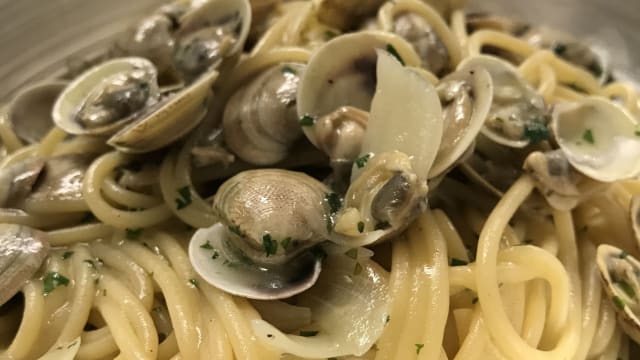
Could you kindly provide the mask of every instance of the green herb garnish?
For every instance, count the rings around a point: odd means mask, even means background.
[[[62,258],[64,260],[68,259],[69,258],[74,254],[74,251],[67,251],[63,253]]]
[[[582,137],[582,139],[590,144],[594,144],[595,142],[595,141],[592,130],[591,129],[587,129],[583,132]]]
[[[468,264],[468,262],[467,261],[455,258],[451,258],[450,262],[450,266],[463,266]]]
[[[635,291],[633,287],[627,282],[623,280],[618,280],[620,281],[616,281],[616,283],[621,290],[631,299],[635,298]]]
[[[424,344],[415,344],[416,350],[416,354],[419,354],[422,349],[424,346]]]
[[[526,124],[524,130],[524,137],[529,140],[533,143],[538,143],[545,140],[549,139],[550,135],[550,131],[544,123],[535,121]]]
[[[621,298],[617,296],[613,296],[612,300],[615,306],[620,310],[624,310],[625,306],[626,306],[624,302]]]
[[[357,260],[358,250],[357,248],[353,248],[345,252],[345,255],[350,258],[355,260],[356,258]]]
[[[386,46],[386,50],[392,55],[404,66],[405,64],[404,60],[402,58],[394,46],[388,43]]]
[[[626,251],[622,250],[618,256],[621,259],[625,259],[628,255],[628,253]]]
[[[339,35],[335,32],[330,30],[326,30],[324,34],[326,40],[330,40]]]
[[[390,319],[390,315],[387,315],[385,319],[385,324],[389,323]]]
[[[184,209],[192,203],[191,192],[190,187],[188,186],[184,186],[184,187],[177,189],[177,190],[179,197],[175,199],[176,204],[178,210]]]
[[[69,279],[57,272],[47,272],[44,277],[43,282],[43,294],[46,296],[58,287],[62,285],[63,286],[68,286],[69,283]]]
[[[360,275],[358,274],[362,273],[363,269],[362,265],[360,263],[356,262],[355,267],[354,265],[353,275]]]
[[[363,233],[365,227],[365,223],[361,221],[359,222],[358,222],[357,226],[359,233]]]
[[[290,245],[292,239],[290,238],[292,237],[288,237],[283,240],[281,240],[280,244],[283,249],[286,250],[287,250]]]
[[[309,115],[305,115],[301,117],[299,121],[300,125],[304,127],[307,126],[313,126],[315,122],[315,118]]]
[[[330,214],[333,215],[335,214],[341,209],[342,205],[342,199],[341,199],[339,194],[332,192],[333,193],[328,193],[325,195],[325,199],[329,207]]]
[[[557,55],[561,55],[565,53],[567,49],[567,47],[565,44],[561,43],[558,43],[553,46],[553,52]]]
[[[311,337],[316,336],[319,332],[320,331],[311,330],[307,331],[301,330],[299,333],[300,336],[307,337]]]
[[[272,239],[270,234],[268,233],[267,233],[263,235],[263,247],[265,251],[267,257],[271,256],[276,254],[278,246],[278,242]]]
[[[199,284],[197,280],[193,278],[189,280],[189,282],[193,287],[198,288],[199,288]]]
[[[472,300],[472,304],[476,304],[479,300],[478,297],[476,297]]]
[[[135,240],[139,239],[140,235],[142,234],[143,230],[142,228],[138,228],[134,229],[126,228],[128,229],[125,229],[126,234],[126,238],[130,240]]]
[[[210,242],[209,241],[208,239],[206,242],[200,245],[200,249],[201,248],[209,250],[212,250],[213,248]]]
[[[217,250],[214,250],[213,254],[211,258],[215,260],[216,259],[219,257],[219,254]]]
[[[364,168],[366,165],[371,156],[371,154],[366,154],[362,156],[355,159],[354,163],[356,164],[357,168]]]

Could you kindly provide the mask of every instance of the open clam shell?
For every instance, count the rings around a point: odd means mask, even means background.
[[[376,64],[377,60],[376,49],[386,49],[395,53],[407,66],[420,66],[420,59],[408,42],[398,36],[388,33],[373,31],[364,31],[339,36],[326,43],[312,55],[304,75],[301,79],[298,91],[297,102],[298,115],[302,118],[317,119],[334,111],[344,106],[349,106],[369,111],[376,87]],[[303,126],[304,133],[316,147],[321,147],[315,136],[312,126]]]
[[[550,136],[547,126],[549,119],[548,111],[541,95],[536,92],[518,73],[516,69],[509,63],[494,56],[478,55],[466,59],[460,63],[458,70],[464,70],[478,67],[482,67],[488,71],[491,76],[493,84],[493,99],[490,111],[484,126],[481,131],[485,136],[498,143],[510,147],[521,148],[533,143],[545,140]]]
[[[228,241],[229,231],[223,224],[218,223],[209,228],[198,230],[194,235],[189,245],[189,256],[194,269],[210,284],[227,292],[235,295],[253,299],[266,300],[271,300],[291,297],[311,287],[317,280],[321,270],[321,258],[310,252],[303,252],[286,263],[275,265],[267,266],[253,262],[239,250],[233,247]]]
[[[201,76],[193,83],[187,87],[162,99],[155,106],[150,108],[135,121],[127,125],[108,140],[108,144],[123,152],[130,153],[144,153],[159,149],[171,143],[185,135],[195,128],[203,119],[207,112],[207,98],[210,94],[212,85],[218,77],[218,71],[209,71]]]
[[[588,177],[605,182],[610,182],[630,178],[636,176],[640,173],[640,134],[637,121],[630,113],[623,108],[605,99],[594,97],[588,97],[576,103],[565,103],[556,105],[552,117],[551,128],[558,144],[573,167]]]
[[[65,88],[68,83],[63,81],[52,81],[37,84],[27,87],[15,96],[7,108],[7,117],[13,129],[20,139],[30,144],[39,142],[48,132],[54,125],[51,115],[53,107],[58,97]]]
[[[56,101],[52,111],[53,120],[55,124],[69,134],[78,135],[109,135],[114,133],[130,122],[136,119],[140,113],[157,102],[159,95],[159,89],[157,83],[157,73],[153,64],[146,59],[134,57],[128,57],[107,61],[88,70],[70,83],[60,95]],[[106,89],[116,77],[127,76],[135,72],[143,76],[138,83],[131,86],[139,86],[139,91],[147,93],[146,100],[138,109],[120,118],[113,118],[111,122],[90,127],[80,120],[79,114],[89,105],[94,102],[99,105],[103,105],[105,110],[116,103],[119,107],[125,105],[132,93],[125,90],[114,94],[108,99],[109,103],[100,104],[100,92]]]
[[[628,254],[623,250],[607,244],[603,244],[598,247],[596,260],[599,271],[600,270],[603,287],[612,303],[617,315],[618,323],[627,335],[636,342],[640,344],[640,262],[632,256]]]

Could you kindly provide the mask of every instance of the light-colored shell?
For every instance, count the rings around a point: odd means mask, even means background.
[[[612,303],[617,315],[618,323],[627,335],[636,342],[640,344],[640,279],[638,274],[640,273],[640,262],[632,256],[620,249],[606,244],[603,244],[598,247],[596,260],[599,271],[600,270],[603,287]]]
[[[20,139],[30,144],[39,142],[48,132],[54,126],[52,118],[52,109],[56,100],[60,94],[67,85],[67,82],[61,81],[53,81],[33,85],[27,87],[17,94],[9,104],[7,108],[7,117],[13,129]]]
[[[199,229],[192,238],[189,245],[189,253],[190,261],[196,271],[203,279],[212,285],[228,293],[251,299],[270,300],[289,298],[310,288],[317,280],[321,271],[321,258],[308,251],[290,259],[287,263],[267,266],[253,262],[248,258],[229,241],[233,236],[224,224],[218,223],[209,228]]]
[[[578,188],[578,181],[581,176],[571,166],[561,150],[557,150],[543,153],[544,152],[534,151],[526,158],[523,169],[533,177],[539,190],[553,208],[564,211],[570,211],[578,204],[581,194]]]
[[[547,126],[549,115],[545,104],[541,95],[536,92],[518,73],[516,69],[509,63],[496,57],[485,55],[477,55],[466,59],[460,63],[458,70],[466,70],[477,67],[483,67],[490,73],[493,84],[493,102],[484,126],[481,131],[486,136],[498,143],[506,146],[520,148],[527,146],[538,137],[542,137],[541,141],[549,136]]]
[[[572,166],[585,175],[599,181],[608,182],[630,178],[640,174],[640,138],[637,134],[638,124],[635,118],[623,108],[605,99],[591,97],[584,99],[577,103],[565,103],[556,105],[553,114],[551,126],[553,133],[558,144],[565,154]]]
[[[45,164],[45,159],[38,157],[34,157],[0,169],[0,208],[14,207],[30,193]]]
[[[376,49],[386,49],[389,45],[394,48],[408,66],[419,66],[420,60],[410,44],[398,36],[388,33],[373,31],[365,31],[356,33],[338,36],[322,46],[312,55],[304,75],[301,80],[298,92],[297,101],[298,116],[309,116],[316,119],[333,112],[343,106],[349,106],[368,111],[376,88],[376,64],[377,60]],[[321,148],[310,126],[304,126],[303,130],[308,139],[316,146]]]
[[[48,253],[49,245],[46,234],[40,231],[22,225],[12,224],[0,224],[0,258],[0,307],[14,296],[36,272],[40,267]]]
[[[204,119],[208,109],[207,99],[211,93],[211,88],[218,76],[218,72],[212,70],[202,75],[193,83],[178,92],[168,95],[155,106],[150,108],[135,121],[129,124],[114,135],[108,140],[108,144],[123,152],[130,153],[144,153],[159,149],[175,141],[190,132]]]
[[[286,63],[271,67],[251,82],[237,91],[227,103],[223,120],[225,142],[235,154],[248,163],[263,165],[269,165],[279,162],[287,156],[289,149],[302,135],[295,105],[299,79],[305,69],[304,65],[293,63]]]
[[[110,135],[117,131],[130,122],[136,119],[145,108],[155,104],[159,93],[156,70],[151,62],[143,58],[129,57],[111,60],[96,66],[83,73],[67,86],[55,102],[52,112],[53,122],[66,132],[75,135]],[[91,93],[105,86],[104,80],[118,74],[125,74],[137,70],[142,70],[150,76],[148,84],[149,88],[149,96],[145,107],[139,111],[105,126],[89,129],[78,122],[77,115]]]
[[[437,87],[443,107],[443,113],[444,127],[442,141],[432,168],[429,174],[429,178],[433,178],[442,174],[456,164],[464,153],[469,149],[483,125],[491,106],[493,93],[492,89],[493,85],[489,73],[481,67],[455,72],[443,79]]]

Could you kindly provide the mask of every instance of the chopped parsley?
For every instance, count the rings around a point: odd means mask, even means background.
[[[142,233],[143,229],[142,228],[130,229],[132,228],[128,228],[126,229],[125,230],[126,234],[126,238],[130,240],[135,240],[139,239],[139,238]]]
[[[357,261],[354,267],[353,274],[354,275],[358,276],[361,272],[362,274],[363,269],[362,265],[358,262]]]
[[[362,156],[357,158],[356,158],[354,162],[359,169],[364,168],[366,165],[371,156],[371,154],[366,154]]]
[[[635,291],[631,285],[627,282],[623,280],[618,280],[620,281],[616,281],[616,283],[621,290],[631,299],[635,298]]]
[[[211,258],[215,260],[216,259],[219,257],[219,254],[217,250],[214,250],[213,254]]]
[[[65,260],[71,257],[74,253],[74,251],[65,251],[62,255],[62,259]]]
[[[339,194],[332,192],[333,193],[328,193],[325,195],[325,199],[329,207],[330,214],[333,215],[335,214],[341,209],[342,205],[342,199],[341,199]]]
[[[292,239],[290,238],[292,237],[288,237],[283,240],[281,240],[280,244],[283,249],[286,250],[287,250],[290,245]]]
[[[618,256],[621,259],[625,259],[628,255],[628,253],[626,251],[622,250]]]
[[[392,55],[404,66],[405,64],[404,60],[402,58],[394,46],[389,43],[386,46],[386,50]]]
[[[193,287],[198,288],[199,288],[199,284],[197,280],[193,278],[189,280],[189,282]]]
[[[337,36],[339,34],[331,30],[326,30],[324,34],[326,40],[330,40]]]
[[[534,121],[526,124],[524,130],[524,137],[533,143],[538,143],[542,141],[546,140],[550,138],[550,132],[546,125],[541,122]]]
[[[320,331],[310,330],[306,330],[308,331],[301,330],[299,333],[300,336],[307,337],[311,337],[316,336],[319,332]]]
[[[191,192],[190,187],[188,186],[184,186],[184,187],[177,189],[177,190],[179,197],[175,199],[175,200],[177,206],[178,211],[187,207],[192,203]]]
[[[595,142],[595,141],[592,130],[591,129],[587,129],[583,132],[582,137],[582,139],[588,143],[590,144],[594,144]]]
[[[634,132],[635,136],[636,136],[640,137],[640,130],[635,130]]]
[[[387,315],[385,319],[385,324],[389,323],[390,319],[390,315]]]
[[[358,231],[359,233],[363,233],[365,226],[364,222],[360,221],[360,223],[359,221],[357,225]]]
[[[553,51],[555,54],[560,56],[561,55],[565,53],[567,49],[567,47],[565,44],[561,43],[558,43],[553,46]]]
[[[304,115],[300,118],[299,122],[301,126],[313,126],[315,123],[315,118],[309,115]]]
[[[61,286],[68,286],[69,282],[69,279],[57,272],[47,272],[44,277],[43,282],[43,294],[46,296],[58,287]]]
[[[345,252],[345,255],[350,258],[355,260],[356,258],[357,260],[358,250],[357,248],[353,248]]]
[[[286,75],[287,74],[289,74],[296,75],[297,73],[293,68],[288,65],[284,65],[281,70],[282,73]]]
[[[276,254],[278,246],[278,242],[273,240],[270,234],[268,233],[267,233],[263,235],[263,241],[262,243],[267,257],[271,256]]]
[[[476,304],[479,300],[478,297],[476,297],[472,299],[472,304]]]
[[[420,344],[422,343],[418,344],[415,344],[416,350],[416,354],[419,354],[422,349],[424,346],[424,344]]]
[[[450,266],[463,266],[468,264],[468,262],[467,261],[455,258],[451,258],[450,262]]]
[[[613,296],[612,300],[615,306],[620,310],[624,310],[625,306],[625,304],[623,300],[619,297],[617,296]]]
[[[208,239],[206,242],[200,245],[200,249],[201,248],[208,250],[213,250],[213,248]]]

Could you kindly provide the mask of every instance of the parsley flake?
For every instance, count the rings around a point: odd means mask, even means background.
[[[567,47],[565,44],[561,43],[558,43],[553,46],[553,51],[555,54],[560,56],[561,55],[565,53],[567,49]]]
[[[546,140],[550,138],[550,131],[544,123],[535,121],[525,124],[524,133],[524,137],[529,140],[534,144]]]
[[[404,60],[402,58],[394,46],[389,43],[386,46],[386,50],[392,55],[404,66],[405,64]]]
[[[69,258],[74,254],[74,251],[67,251],[63,253],[62,258],[64,260],[68,259]]]
[[[640,130],[635,130],[634,132],[635,136],[640,137]]]
[[[128,229],[125,229],[126,234],[126,238],[130,240],[135,240],[139,239],[140,235],[141,235],[143,230],[142,228],[138,228],[134,229],[126,228]]]
[[[416,350],[416,354],[419,354],[422,349],[424,346],[424,344],[420,344],[422,343],[418,344],[415,344]]]
[[[184,187],[177,189],[177,190],[179,197],[175,199],[176,204],[178,211],[187,207],[192,203],[191,192],[190,187],[188,186],[184,186]]]
[[[385,324],[389,323],[390,319],[390,315],[387,315],[385,319]]]
[[[450,262],[450,266],[463,266],[468,264],[468,262],[467,261],[455,258],[451,258]]]
[[[628,255],[628,253],[626,251],[622,250],[618,256],[621,259],[625,259]]]
[[[300,125],[305,127],[308,126],[313,126],[315,123],[315,118],[309,115],[305,115],[301,117],[299,121]]]
[[[334,32],[336,31],[326,30],[324,34],[326,40],[330,40],[339,35],[337,34],[339,33]]]
[[[280,244],[283,249],[286,250],[287,250],[290,245],[292,239],[290,238],[292,237],[288,237],[283,240],[281,240]]]
[[[263,247],[265,251],[267,257],[277,254],[278,242],[274,241],[269,233],[267,233],[263,235]]]
[[[353,274],[354,275],[358,276],[361,272],[362,274],[363,269],[362,265],[358,262],[357,261],[354,267]]]
[[[615,306],[620,310],[624,310],[625,306],[626,306],[624,302],[621,298],[617,296],[613,296],[612,300]]]
[[[356,258],[357,260],[358,250],[357,248],[353,248],[345,252],[345,255],[350,258],[355,260]]]
[[[354,162],[356,164],[357,168],[364,168],[366,165],[371,156],[371,154],[366,154],[362,156],[355,159]]]
[[[316,336],[319,332],[320,331],[311,330],[305,331],[303,330],[299,332],[299,335],[305,337],[311,337]]]
[[[363,233],[365,227],[365,223],[361,221],[359,222],[358,222],[357,226],[359,233]]]
[[[211,258],[215,260],[216,259],[219,257],[219,254],[217,250],[214,250],[214,252]]]
[[[591,129],[587,129],[583,132],[582,137],[582,139],[588,143],[590,144],[594,144],[595,142],[595,141],[592,130]]]
[[[333,192],[331,193],[327,193],[325,196],[325,200],[329,206],[329,210],[331,215],[335,214],[341,209],[342,205],[342,199],[341,199],[339,194]]]
[[[199,284],[197,280],[193,278],[189,280],[189,282],[193,287],[198,288],[199,288]]]
[[[209,241],[208,239],[206,242],[200,245],[200,249],[201,248],[208,250],[213,250],[213,248],[210,242]]]
[[[635,298],[635,291],[633,287],[627,282],[623,280],[618,280],[620,281],[616,281],[616,283],[621,290],[631,299]]]
[[[57,272],[47,272],[43,280],[43,294],[46,296],[58,287],[61,286],[68,286],[69,282],[69,279]]]
[[[475,297],[474,299],[473,297],[472,304],[476,304],[479,300],[478,297]]]

